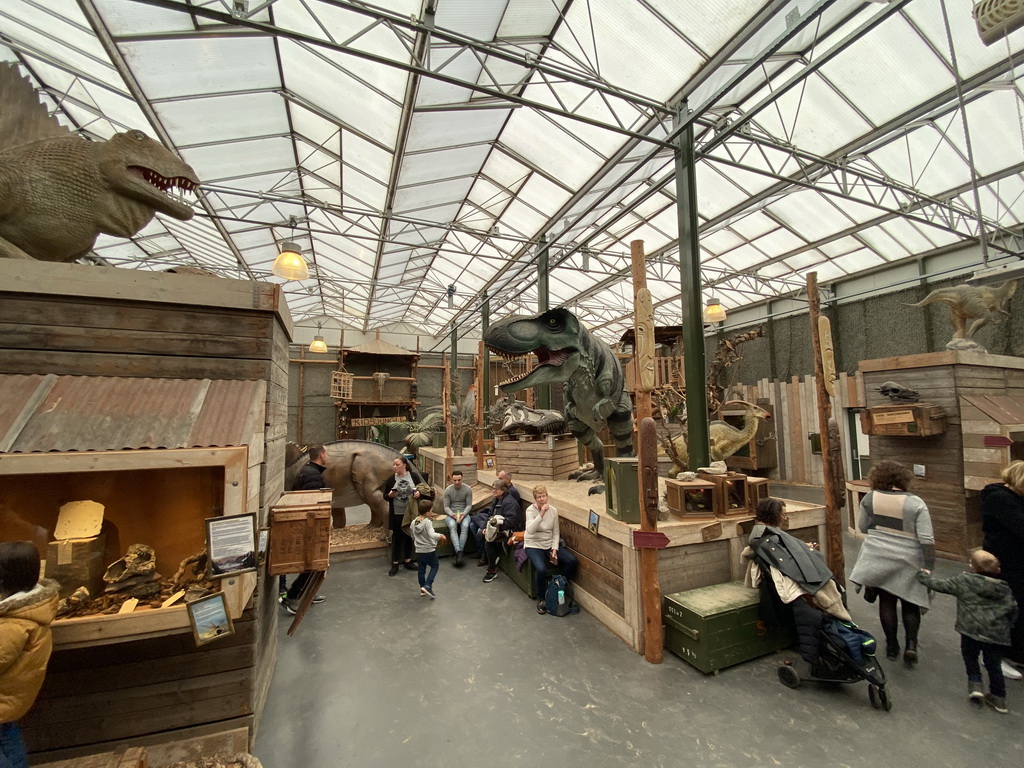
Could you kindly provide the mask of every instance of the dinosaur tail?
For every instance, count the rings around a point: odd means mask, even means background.
[[[924,299],[916,303],[905,304],[906,306],[921,307],[936,302],[952,304],[958,301],[958,296],[951,294],[945,289],[938,289],[928,294]]]

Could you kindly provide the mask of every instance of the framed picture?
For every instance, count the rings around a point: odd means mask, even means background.
[[[494,459],[492,458],[485,458],[485,463],[488,468],[493,468],[494,466]]]
[[[265,565],[268,549],[270,530],[269,528],[260,528],[258,534],[258,557],[257,559],[259,567]]]
[[[220,578],[245,572],[255,570],[257,565],[257,545],[255,515],[251,513],[240,515],[206,518],[207,536],[207,551],[209,555],[209,574],[211,578]]]
[[[196,646],[204,645],[217,639],[231,635],[234,631],[233,624],[227,609],[224,593],[218,592],[186,604]]]
[[[593,510],[589,510],[589,517],[588,528],[592,533],[597,534],[599,527],[599,514]]]

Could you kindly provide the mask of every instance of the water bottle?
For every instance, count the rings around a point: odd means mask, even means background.
[[[565,599],[565,595],[564,590],[560,589],[558,592],[558,602],[559,606],[564,605]]]

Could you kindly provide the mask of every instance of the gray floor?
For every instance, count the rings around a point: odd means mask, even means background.
[[[328,573],[325,604],[313,607],[295,637],[286,637],[287,621],[281,621],[277,669],[254,752],[266,768],[333,768],[337,766],[436,766],[501,768],[505,766],[818,766],[923,767],[1020,765],[1024,759],[1024,686],[1009,682],[1010,715],[975,710],[967,703],[952,598],[938,595],[921,628],[922,663],[913,671],[883,659],[895,705],[889,714],[870,708],[865,682],[828,688],[809,683],[794,691],[779,684],[775,670],[787,653],[761,658],[707,677],[668,652],[662,665],[648,665],[587,613],[561,619],[536,614],[533,602],[504,577],[483,585],[481,568],[455,569],[444,559],[436,583],[437,600],[419,597],[415,573],[403,570],[389,579],[384,557],[336,563]],[[863,627],[881,637],[875,608],[852,594],[850,611]],[[943,562],[939,574],[954,574],[961,566]],[[848,564],[855,558],[856,540],[847,540]]]

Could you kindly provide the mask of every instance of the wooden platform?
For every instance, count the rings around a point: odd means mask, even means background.
[[[519,435],[514,437],[500,436],[495,440],[495,459],[498,469],[508,470],[515,478],[531,480],[566,480],[571,472],[579,467],[579,459],[576,439],[568,433],[553,435]]]

